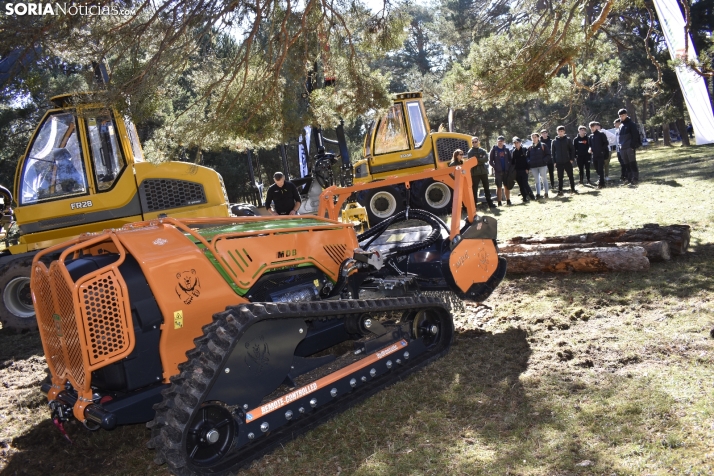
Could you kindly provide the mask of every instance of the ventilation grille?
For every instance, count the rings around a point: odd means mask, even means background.
[[[207,200],[203,185],[199,183],[172,179],[147,179],[141,182],[140,191],[140,197],[143,208],[145,212],[150,212],[207,203]]]
[[[336,245],[324,245],[324,249],[333,261],[339,266],[346,258],[345,256],[347,249],[346,245],[342,244],[338,244]]]
[[[452,160],[453,152],[457,149],[461,149],[465,154],[469,148],[469,143],[465,140],[453,138],[440,138],[436,140],[437,155],[437,159],[442,162],[446,162]]]
[[[90,392],[92,371],[125,357],[130,352],[133,338],[133,326],[128,313],[129,305],[123,286],[113,270],[109,270],[88,280],[79,286],[78,295],[74,294],[74,283],[66,280],[60,262],[54,261],[48,270],[43,263],[36,264],[32,278],[33,293],[36,301],[36,313],[42,340],[46,350],[47,363],[54,378],[68,379],[77,391]],[[75,314],[75,297],[80,298],[77,307],[82,316]]]
[[[32,287],[36,301],[35,309],[39,328],[48,353],[47,358],[47,362],[53,374],[58,375],[63,375],[67,370],[66,361],[62,350],[61,335],[61,323],[59,319],[55,320],[54,306],[52,296],[53,295],[50,283],[50,276],[44,264],[39,263],[35,267],[33,276]]]
[[[58,334],[62,337],[64,350],[67,356],[66,368],[70,378],[77,387],[84,388],[86,374],[83,360],[79,334],[78,324],[75,313],[71,290],[62,273],[58,262],[53,262],[50,267],[50,276],[56,304],[54,318],[58,324],[56,326]]]
[[[124,319],[119,298],[118,287],[115,282],[113,273],[105,273],[88,281],[81,286],[81,296],[82,302],[81,306],[83,317],[88,333],[90,364],[93,365],[124,351],[127,346],[128,341],[123,323]]]

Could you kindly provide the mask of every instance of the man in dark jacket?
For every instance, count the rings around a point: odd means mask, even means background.
[[[588,137],[587,134],[587,128],[581,125],[578,129],[578,135],[574,138],[573,143],[575,151],[575,155],[579,171],[579,181],[582,186],[584,183],[584,177],[586,177],[586,182],[588,185],[592,185],[590,178],[590,165],[591,157]]]
[[[635,150],[640,145],[633,143],[639,140],[639,131],[637,131],[635,124],[628,115],[626,109],[621,109],[617,112],[621,121],[621,126],[619,130],[618,142],[622,159],[629,169],[629,175],[628,180],[631,185],[636,185],[639,181],[639,173]]]
[[[533,143],[528,149],[527,154],[527,160],[531,171],[535,179],[536,189],[536,198],[541,199],[541,179],[543,183],[544,197],[548,198],[549,183],[546,172],[548,163],[552,163],[550,148],[545,144],[539,141],[539,133],[534,133],[530,135]]]
[[[511,162],[511,152],[505,145],[505,136],[498,136],[497,143],[491,150],[489,156],[489,163],[494,170],[495,177],[496,191],[498,206],[502,205],[501,196],[502,198],[502,188],[505,184],[505,189],[504,193],[508,206],[512,205],[510,198],[510,189],[507,179],[512,167]]]
[[[476,160],[478,164],[471,169],[472,185],[475,203],[478,203],[478,186],[480,181],[484,189],[485,197],[489,208],[496,208],[496,206],[493,202],[490,194],[488,178],[488,170],[487,166],[488,160],[488,153],[483,148],[479,147],[480,142],[478,137],[472,137],[472,146],[467,153],[468,160]]]
[[[540,139],[539,137],[540,142],[544,144],[552,151],[552,140],[547,130],[545,129],[540,131]],[[547,166],[550,179],[550,183],[553,187],[555,183],[554,176],[554,164],[552,156]]]
[[[521,139],[517,137],[513,137],[514,148],[512,152],[512,159],[516,172],[516,179],[523,199],[523,203],[527,203],[531,200],[536,199],[528,182],[528,174],[530,170],[527,159],[527,150],[522,147]]]
[[[565,127],[561,125],[557,127],[557,132],[558,136],[552,141],[551,145],[552,155],[558,171],[558,196],[563,196],[563,189],[564,173],[567,173],[569,180],[572,194],[577,193],[575,189],[575,182],[573,174],[573,164],[575,157],[575,152],[573,144],[570,139],[565,133]]]
[[[600,124],[599,122],[595,121],[588,123],[592,133],[589,137],[589,145],[593,160],[599,179],[597,186],[600,188],[605,188],[606,184],[604,172],[604,163],[605,157],[608,152],[609,142],[605,134],[599,130]]]
[[[282,172],[275,172],[274,177],[274,184],[269,187],[266,197],[265,206],[273,215],[296,215],[301,205],[301,198],[296,186],[286,179]],[[272,203],[274,210],[270,209]]]
[[[614,128],[616,129],[615,136],[615,150],[617,154],[618,161],[621,167],[621,171],[620,182],[626,182],[629,176],[629,167],[625,164],[623,160],[620,152],[619,137],[619,130],[621,125],[621,121],[618,117],[613,123]]]

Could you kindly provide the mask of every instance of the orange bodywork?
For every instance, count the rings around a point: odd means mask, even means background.
[[[395,176],[374,182],[359,184],[348,187],[340,187],[332,186],[324,190],[321,195],[317,214],[321,217],[326,217],[336,220],[346,201],[356,192],[398,184],[403,184],[407,189],[411,189],[411,182],[427,179],[431,179],[442,182],[453,189],[452,217],[460,217],[462,208],[465,207],[467,212],[467,220],[472,223],[476,215],[476,202],[472,190],[472,184],[471,169],[477,165],[477,160],[468,160],[463,165],[426,171],[406,176]],[[450,234],[450,239],[454,239],[459,232],[460,220],[452,218]]]
[[[498,264],[498,256],[496,248],[492,240],[488,239],[476,239],[472,240],[463,240],[458,247],[456,247],[449,257],[449,266],[454,280],[458,287],[465,293],[473,284],[486,282],[496,271]]]
[[[294,224],[290,227],[279,226],[284,217],[257,217],[190,219],[166,219],[130,224],[121,229],[81,237],[38,253],[33,264],[32,279],[32,295],[36,308],[40,331],[53,385],[47,397],[54,400],[68,379],[80,396],[74,408],[75,417],[84,421],[84,409],[92,400],[91,372],[126,357],[134,348],[134,332],[126,283],[118,269],[128,253],[137,261],[153,293],[162,315],[160,347],[164,383],[178,373],[178,365],[186,360],[186,352],[194,347],[194,339],[202,335],[202,327],[211,322],[213,314],[225,310],[227,306],[248,302],[235,289],[249,289],[264,273],[285,267],[312,265],[323,271],[331,280],[336,280],[343,261],[351,257],[358,245],[352,225],[311,217],[288,217]],[[65,260],[93,254],[117,253],[118,259],[110,265],[84,275],[75,282],[67,271]],[[270,226],[251,231],[217,234],[208,242],[196,228],[249,224],[253,222],[269,222]],[[57,252],[66,248],[48,269],[41,257]],[[207,257],[221,263],[224,274]],[[305,220],[305,226],[295,226],[294,220]]]

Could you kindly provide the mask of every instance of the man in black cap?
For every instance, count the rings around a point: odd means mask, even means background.
[[[301,205],[301,199],[296,186],[290,182],[285,180],[285,177],[282,172],[275,172],[274,177],[274,184],[269,187],[266,197],[265,206],[273,215],[296,215]],[[274,204],[274,210],[271,209],[271,204]]]
[[[620,109],[618,113],[621,123],[618,138],[618,143],[622,160],[625,165],[629,168],[629,175],[626,180],[625,184],[637,185],[639,181],[639,173],[638,166],[636,162],[636,154],[635,149],[641,145],[640,135],[635,123],[629,117],[626,109]]]

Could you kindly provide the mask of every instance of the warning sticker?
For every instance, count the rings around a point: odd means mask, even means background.
[[[174,329],[178,329],[183,328],[183,314],[182,310],[179,310],[174,312]]]

